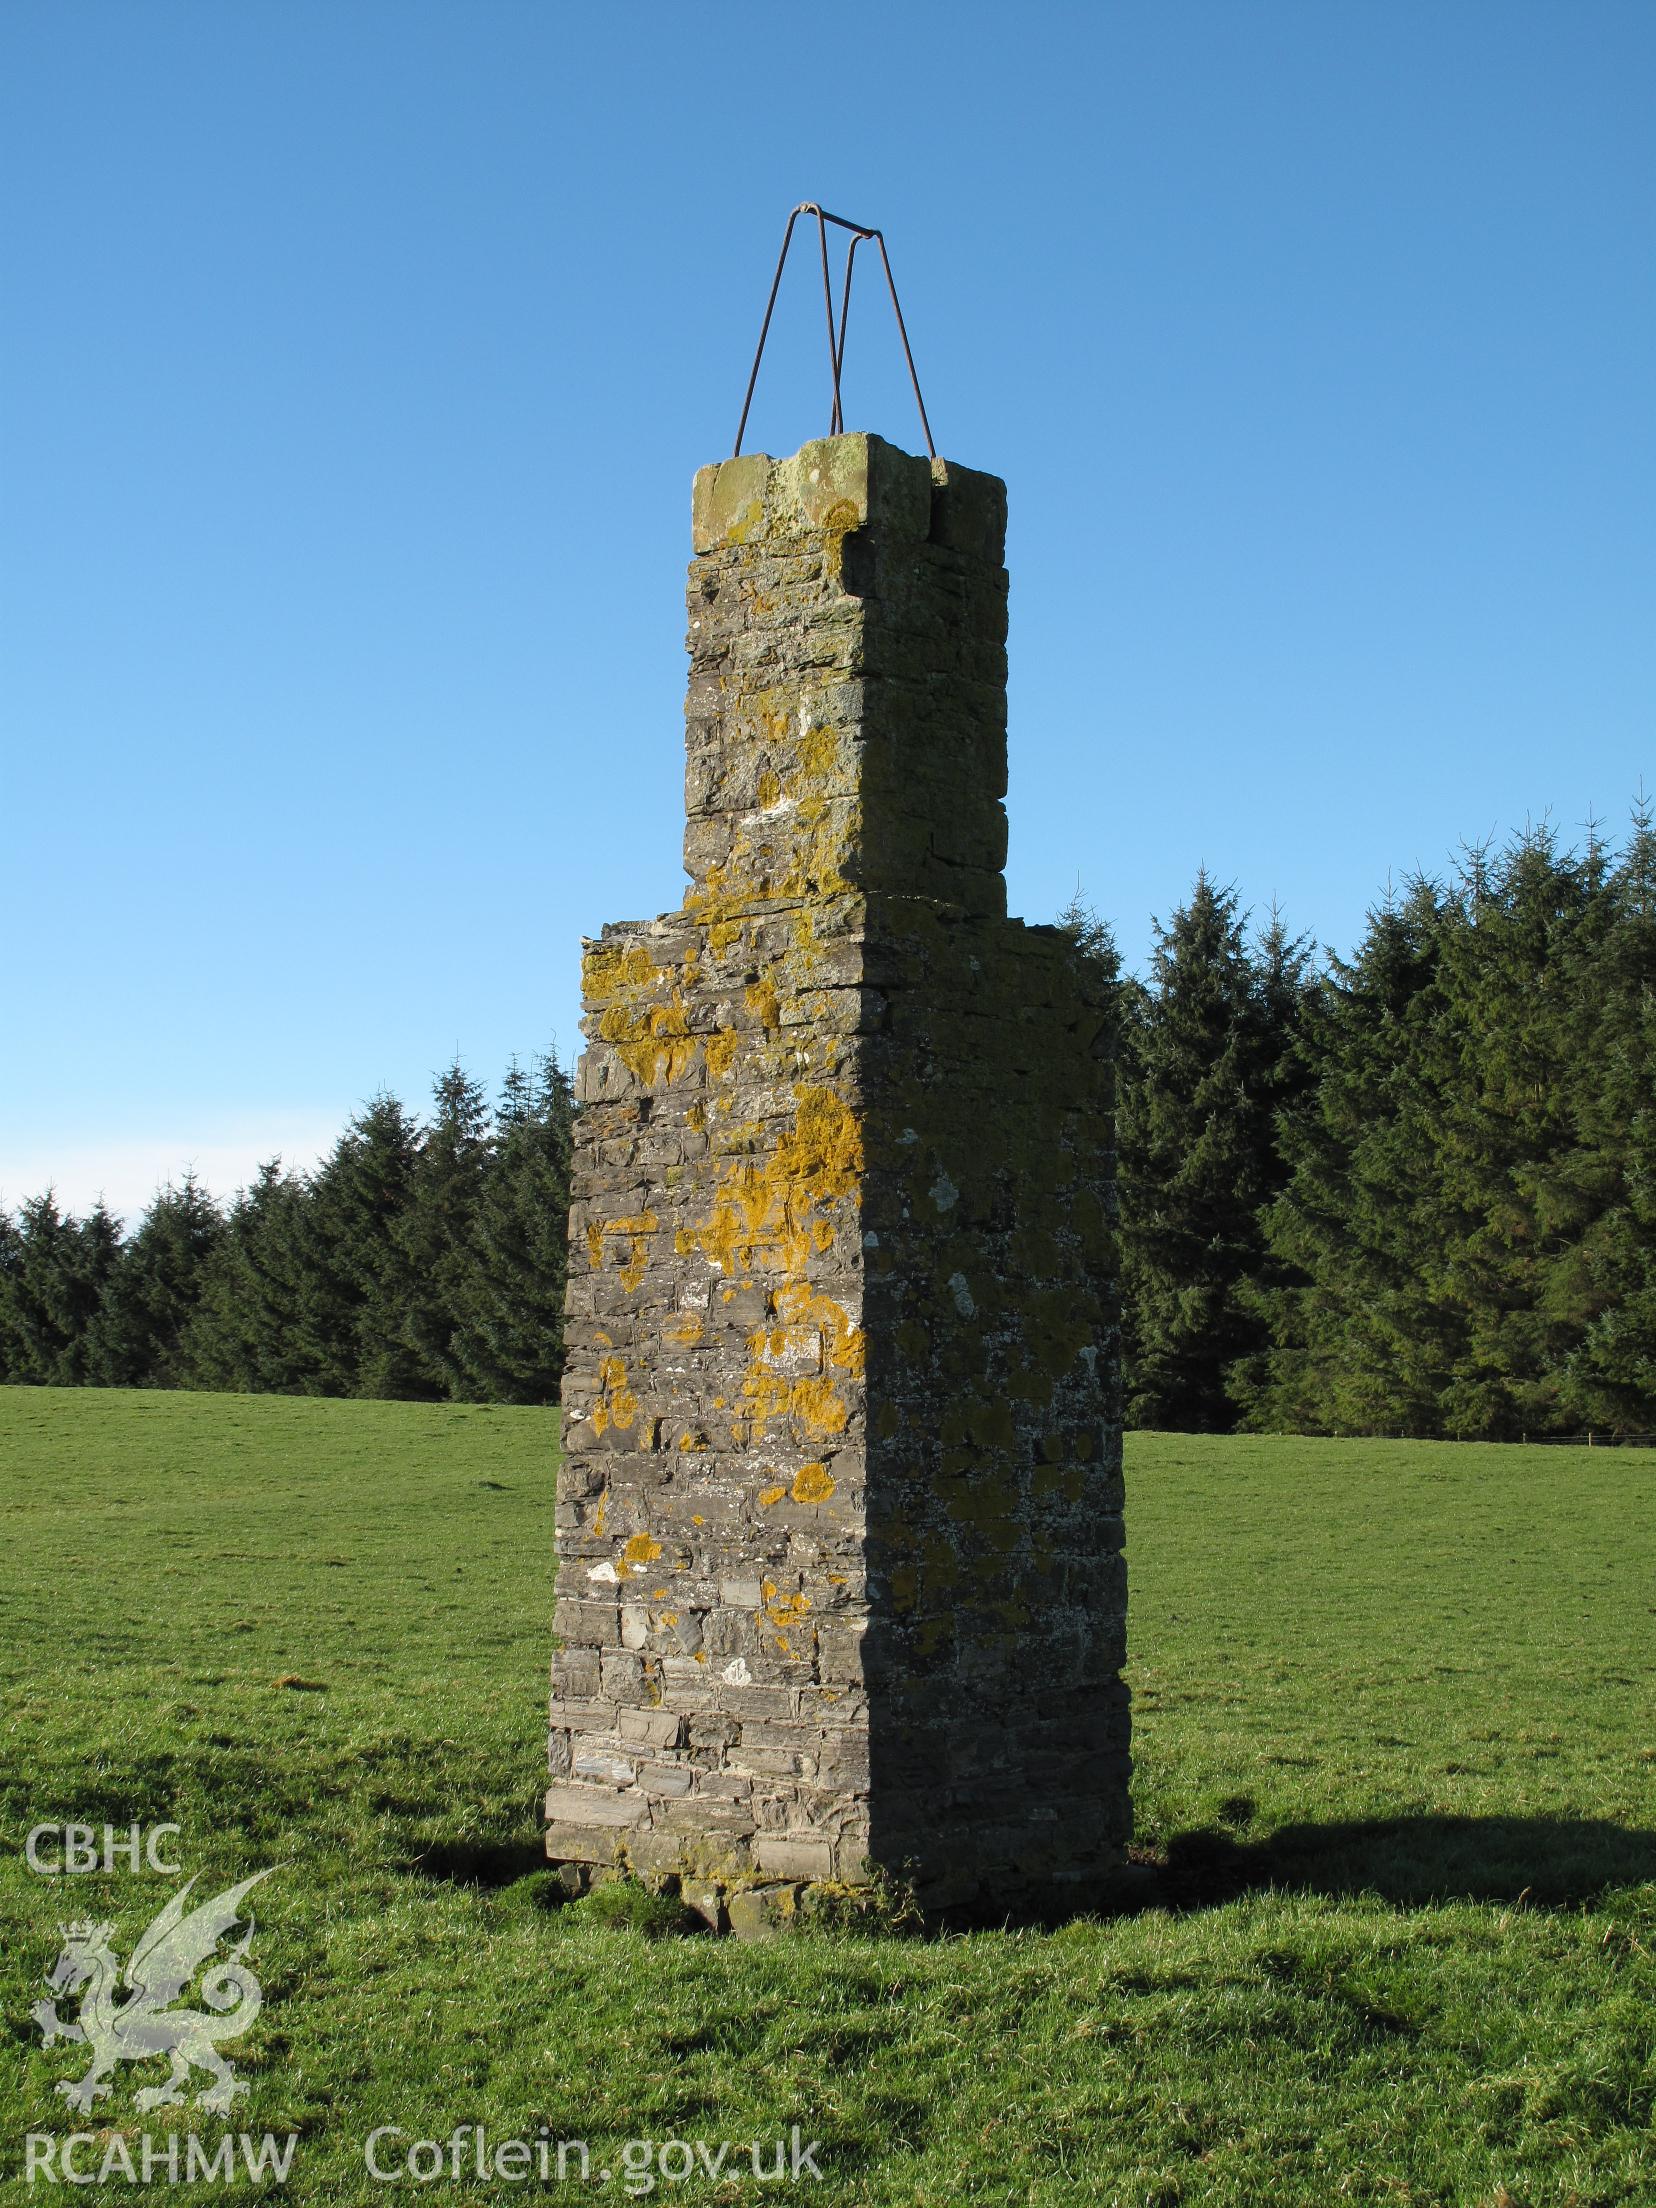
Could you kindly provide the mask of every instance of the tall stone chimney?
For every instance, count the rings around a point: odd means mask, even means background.
[[[1128,1728],[1108,1072],[1100,982],[1065,934],[1005,917],[1005,491],[998,479],[844,434],[778,462],[756,454],[702,470],[694,485],[683,907],[663,918],[609,926],[587,949],[570,1262],[547,1853],[741,1885],[899,1878],[930,1906],[1042,1907],[1079,1898],[1119,1861],[1128,1830]]]

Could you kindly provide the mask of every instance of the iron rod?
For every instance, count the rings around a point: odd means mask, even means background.
[[[856,223],[827,211],[819,203],[801,202],[790,212],[768,299],[742,409],[732,457],[740,455],[763,354],[796,221],[801,214],[813,214],[817,218],[832,382],[832,398],[829,435],[844,433],[842,378],[856,247],[869,238],[878,244],[902,348],[921,423],[929,457],[935,461],[937,454],[883,233],[877,228]],[[850,232],[838,325],[836,330],[826,232],[828,223]]]
[[[764,347],[768,333],[795,222],[802,208],[796,208],[789,216],[770,292],[744,401],[732,457],[739,456]]]

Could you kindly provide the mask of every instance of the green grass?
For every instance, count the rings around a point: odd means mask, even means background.
[[[24,2133],[97,2122],[128,2137],[217,2124],[187,2109],[136,2116],[129,2069],[96,2120],[73,2118],[53,2090],[80,2050],[43,2047],[29,2016],[65,1916],[114,1917],[121,1953],[173,1888],[166,1878],[39,1879],[22,1862],[23,1834],[42,1820],[178,1821],[184,1868],[226,1885],[271,1862],[251,1953],[267,2008],[232,2058],[254,2086],[233,2127],[300,2134],[286,2198],[330,2205],[410,2197],[367,2179],[360,2142],[376,2123],[444,2139],[462,2121],[505,2137],[585,2138],[614,2178],[554,2198],[623,2197],[623,2141],[820,2139],[825,2181],[790,2196],[822,2203],[1105,2202],[1170,2204],[1647,2203],[1656,2197],[1656,1734],[1649,1658],[1656,1636],[1652,1459],[1627,1452],[1134,1436],[1128,1478],[1140,1846],[1162,1870],[1141,1913],[1062,1927],[913,1940],[821,1933],[756,1948],[673,1934],[670,1912],[591,1901],[558,1909],[534,1855],[550,1613],[553,1420],[541,1412],[0,1389],[0,1601],[6,1660],[0,1762],[0,2178],[18,2173]],[[660,2183],[654,2200],[775,2200],[751,2179]],[[475,2179],[416,2190],[447,2203],[522,2200],[536,2188]],[[131,2188],[36,2189],[33,2198],[131,2198]]]

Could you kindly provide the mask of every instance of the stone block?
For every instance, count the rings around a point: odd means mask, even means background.
[[[714,1932],[723,1932],[729,1929],[724,1889],[718,1881],[694,1876],[683,1878],[680,1888],[680,1897],[686,1907],[696,1915]]]
[[[554,1631],[567,1642],[575,1645],[596,1646],[617,1641],[619,1630],[617,1607],[613,1604],[559,1597],[554,1607]]]
[[[731,1890],[726,1901],[729,1928],[737,1940],[746,1943],[769,1940],[793,1929],[797,1921],[799,1892],[797,1883],[777,1883]]]
[[[711,552],[728,545],[747,543],[762,529],[766,493],[773,467],[767,456],[754,453],[703,468],[695,476],[692,505],[692,533],[694,548],[698,553]]]
[[[754,1842],[753,1859],[757,1871],[783,1879],[818,1880],[831,1878],[834,1868],[834,1846],[830,1838],[766,1833]]]
[[[613,1750],[594,1746],[588,1746],[572,1752],[572,1773],[577,1780],[589,1780],[619,1788],[632,1785],[636,1776],[636,1763]]]
[[[624,1797],[607,1788],[588,1785],[567,1784],[550,1786],[544,1798],[544,1813],[550,1823],[617,1828],[628,1827],[648,1818],[650,1806],[641,1796]]]
[[[620,1712],[619,1727],[622,1740],[643,1744],[655,1749],[672,1748],[678,1746],[684,1727],[684,1718],[677,1712],[664,1708],[642,1710],[624,1709]]]
[[[666,1798],[682,1798],[692,1790],[695,1775],[693,1767],[688,1764],[671,1764],[651,1762],[640,1765],[637,1776],[637,1783],[645,1793]]]
[[[591,1649],[560,1649],[554,1656],[552,1669],[553,1693],[561,1700],[572,1702],[597,1699],[599,1695],[600,1669],[598,1651]]]
[[[727,1878],[746,1875],[756,1823],[749,1804],[706,1796],[697,1792],[682,1800],[658,1801],[652,1816],[652,1829],[677,1841],[682,1869],[708,1868]]]
[[[829,538],[865,528],[885,542],[921,542],[929,535],[932,499],[929,465],[871,434],[851,433],[812,442],[773,470],[773,502],[808,531]]]
[[[627,1854],[627,1829],[618,1826],[564,1821],[554,1818],[547,1821],[545,1828],[545,1845],[549,1859],[560,1864],[607,1864],[622,1860]]]
[[[552,1725],[586,1733],[611,1733],[617,1728],[617,1707],[613,1702],[598,1698],[567,1699],[554,1696],[548,1705]]]

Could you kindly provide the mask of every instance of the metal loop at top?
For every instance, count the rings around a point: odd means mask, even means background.
[[[800,214],[814,215],[817,219],[832,388],[829,435],[844,433],[841,383],[855,255],[859,244],[872,239],[878,246],[929,457],[937,456],[883,235],[878,228],[855,223],[826,211],[816,202],[802,202],[789,215],[765,311],[733,449],[733,458],[740,455],[761,361],[795,225]],[[833,303],[826,230],[829,223],[850,233],[837,327]]]

